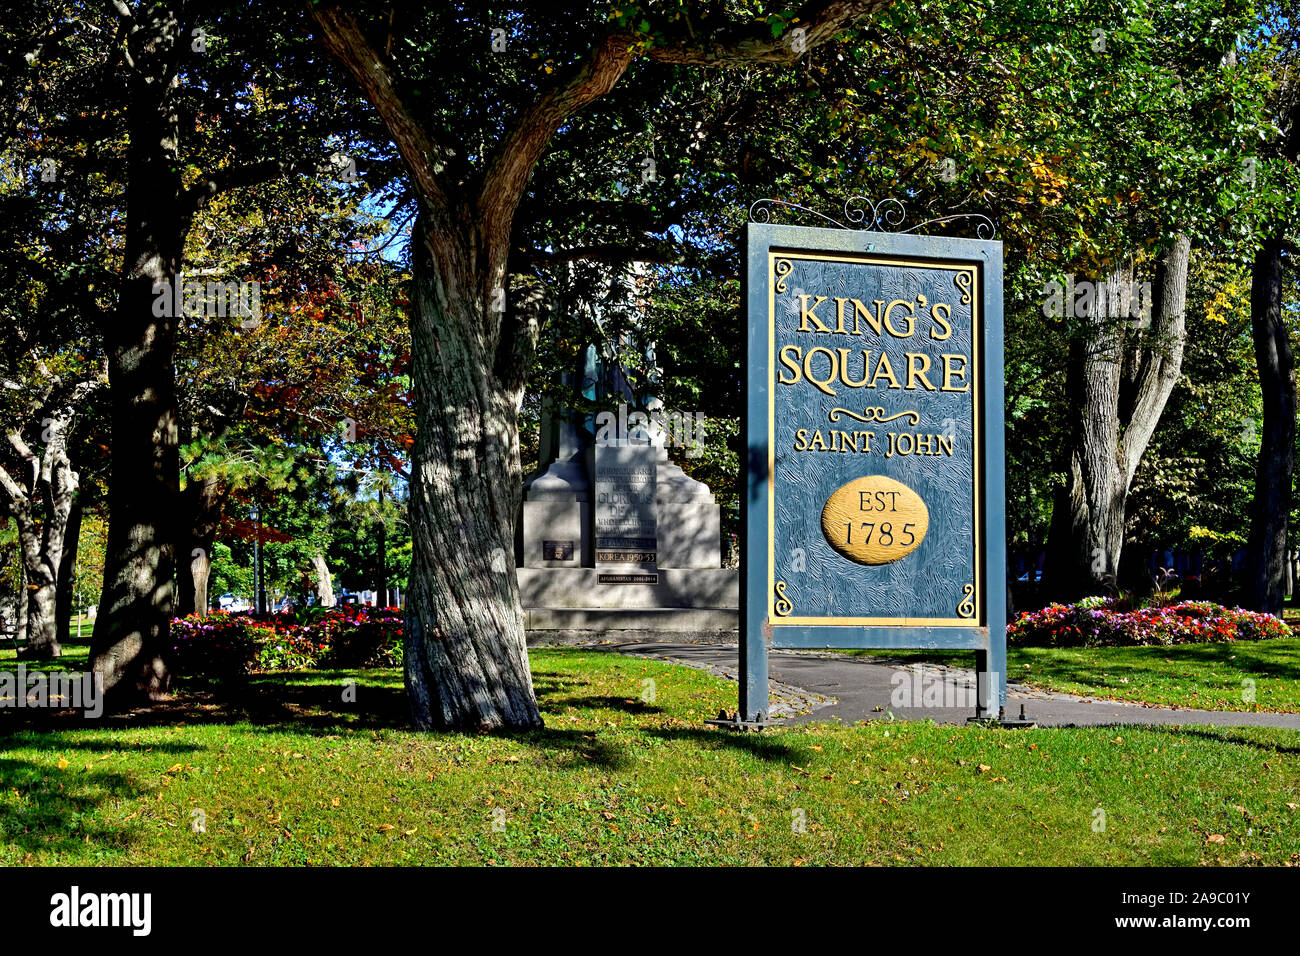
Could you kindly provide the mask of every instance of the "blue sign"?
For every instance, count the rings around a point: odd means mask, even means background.
[[[978,653],[980,716],[998,716],[1005,701],[1005,538],[1003,513],[1001,243],[859,231],[751,224],[748,228],[745,287],[748,324],[748,467],[744,522],[746,528],[742,716],[750,720],[767,710],[766,647],[880,647],[971,648]]]

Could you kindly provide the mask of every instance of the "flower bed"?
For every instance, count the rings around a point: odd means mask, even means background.
[[[1188,601],[1164,607],[1142,608],[1124,611],[1114,610],[1112,600],[1089,599],[1074,605],[1053,604],[1038,611],[1023,613],[1007,627],[1008,642],[1017,646],[1060,647],[1125,646],[1157,646],[1291,637],[1291,631],[1281,620],[1270,615],[1198,601]]]
[[[401,611],[396,608],[376,608],[362,608],[363,612],[344,619],[323,656],[321,665],[340,668],[398,666],[403,663],[404,622]]]
[[[246,675],[258,671],[279,671],[315,668],[393,666],[401,665],[404,625],[401,609],[352,606],[327,609],[311,609],[299,615],[273,615],[260,618],[247,613],[214,612],[203,618],[196,616],[172,620],[170,666],[176,673],[226,678]]]
[[[247,675],[255,669],[260,649],[268,634],[247,616],[216,612],[202,619],[196,615],[171,621],[170,633],[172,646],[168,664],[173,672],[225,678]]]

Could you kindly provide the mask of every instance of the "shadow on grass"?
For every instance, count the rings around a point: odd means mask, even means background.
[[[545,700],[547,708],[572,707],[581,709],[585,708],[618,711],[634,715],[647,715],[664,714],[663,709],[656,705],[647,703],[639,699],[616,695],[604,696],[592,695],[560,698],[548,695]]]
[[[1121,650],[1123,655],[1091,655],[1088,648],[1012,648],[1020,663],[1031,663],[1031,671],[1026,680],[1045,677],[1093,686],[1102,672],[1134,678],[1148,673],[1151,679],[1163,681],[1194,680],[1213,673],[1215,666],[1229,670],[1234,677],[1239,673],[1282,680],[1300,680],[1300,647],[1294,639],[1272,640],[1166,646],[1098,649],[1105,651]],[[1173,673],[1171,666],[1185,666],[1189,673]]]
[[[187,755],[206,748],[184,744],[126,744],[116,741],[80,740],[76,734],[23,733],[6,742],[10,749],[26,745],[61,754],[69,761],[66,771],[11,755],[0,758],[0,790],[9,796],[0,803],[0,841],[23,854],[84,853],[88,843],[105,850],[125,851],[133,839],[129,829],[99,822],[95,812],[107,802],[141,797],[142,787],[138,780],[85,762],[83,755],[105,751],[131,751]]]
[[[236,680],[188,678],[178,682],[174,696],[144,707],[90,721],[74,711],[0,711],[0,735],[67,732],[61,744],[73,748],[115,750],[113,742],[76,739],[87,732],[128,730],[137,728],[245,724],[267,731],[291,731],[318,736],[338,731],[411,730],[406,690],[390,670],[320,670],[259,674]],[[599,731],[564,727],[562,709],[617,712],[650,720],[623,729],[668,740],[687,740],[704,745],[739,750],[765,760],[792,762],[807,756],[776,738],[758,734],[736,734],[699,727],[658,726],[665,709],[624,693],[592,694],[593,682],[579,675],[546,670],[534,673],[534,685],[541,710],[549,717],[549,726],[541,730],[497,734],[540,750],[570,755],[579,760],[612,770],[629,765],[631,759],[624,744]]]
[[[632,761],[626,749],[606,739],[601,739],[595,731],[571,730],[547,727],[542,729],[518,733],[502,733],[493,735],[513,740],[536,749],[565,753],[602,768],[612,770],[622,769],[631,765]]]
[[[1291,746],[1255,739],[1248,733],[1252,730],[1268,730],[1272,728],[1223,727],[1213,731],[1198,727],[1152,725],[1141,729],[1181,737],[1192,737],[1217,743],[1230,743],[1280,755],[1300,755],[1300,745]],[[1296,733],[1282,728],[1281,733]]]
[[[688,741],[708,747],[722,747],[742,751],[765,761],[787,763],[808,759],[806,754],[801,748],[793,747],[781,737],[765,732],[741,732],[703,727],[688,727],[684,728],[649,728],[646,733],[668,741]]]
[[[248,723],[271,729],[296,729],[308,732],[338,729],[408,729],[410,718],[404,687],[383,686],[384,677],[377,675],[374,683],[368,683],[363,672],[280,672],[235,680],[189,678],[179,683],[171,697],[137,708],[92,719],[76,711],[29,708],[0,711],[0,736],[25,730],[52,731],[118,730],[148,727]]]

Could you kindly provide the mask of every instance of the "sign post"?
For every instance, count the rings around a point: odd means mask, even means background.
[[[978,719],[1002,718],[1006,699],[1006,587],[1004,514],[1002,246],[999,242],[867,231],[750,223],[747,227],[744,290],[747,319],[747,478],[741,504],[745,533],[741,635],[740,722],[763,721],[769,715],[768,648],[907,648],[970,649],[976,652]]]

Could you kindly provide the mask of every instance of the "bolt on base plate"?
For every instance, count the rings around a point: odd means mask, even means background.
[[[719,712],[718,718],[704,720],[705,725],[739,732],[758,731],[781,725],[768,721],[765,714],[759,712],[755,720],[741,720],[738,713],[724,710]]]
[[[1001,709],[998,718],[974,716],[967,719],[967,724],[977,724],[1008,729],[1025,729],[1038,726],[1036,721],[1026,717],[1023,703],[1021,704],[1019,718],[1006,718],[1005,713],[1005,708]]]

